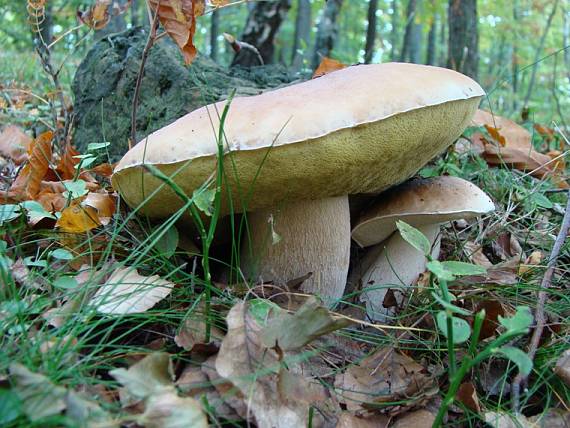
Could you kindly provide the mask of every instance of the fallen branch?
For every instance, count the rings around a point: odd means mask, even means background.
[[[532,361],[534,360],[546,322],[545,311],[545,305],[549,287],[550,288],[556,264],[570,227],[570,192],[569,190],[567,205],[565,210],[561,227],[554,244],[548,263],[546,271],[541,282],[538,294],[538,301],[535,313],[535,317],[536,325],[529,344],[528,355]],[[526,384],[529,376],[523,375],[519,372],[513,381],[512,386],[512,406],[513,410],[516,414],[520,413],[520,390],[521,384]]]
[[[235,38],[235,37],[228,33],[223,33],[224,38],[230,45],[236,54],[240,52],[243,49],[251,51],[256,57],[260,65],[264,65],[264,61],[258,49],[254,46],[246,42],[240,41]]]

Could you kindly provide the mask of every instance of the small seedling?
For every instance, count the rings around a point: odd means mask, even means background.
[[[452,404],[463,379],[470,370],[484,360],[494,355],[507,358],[517,365],[521,373],[528,374],[532,369],[532,361],[525,352],[517,348],[504,345],[517,337],[527,333],[532,322],[533,318],[528,307],[518,307],[514,316],[506,318],[499,316],[499,322],[504,328],[502,332],[496,339],[485,345],[483,349],[477,349],[479,336],[485,316],[484,309],[474,316],[473,330],[465,319],[458,317],[472,315],[468,311],[453,304],[455,298],[449,291],[448,282],[453,281],[458,276],[484,274],[486,270],[478,265],[456,261],[448,261],[440,262],[432,258],[430,254],[431,250],[429,241],[422,232],[399,220],[397,227],[403,239],[419,251],[423,253],[428,261],[427,267],[431,274],[432,295],[442,308],[436,315],[436,322],[439,332],[446,338],[447,342],[449,365],[448,371],[449,387],[432,427],[440,427],[448,408]],[[456,361],[455,346],[467,342],[470,338],[470,343],[467,355],[462,358],[461,365],[457,368]]]

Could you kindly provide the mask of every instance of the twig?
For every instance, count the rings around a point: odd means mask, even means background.
[[[144,68],[150,51],[156,40],[156,35],[159,23],[159,16],[158,12],[160,5],[160,0],[159,0],[156,9],[156,11],[152,20],[150,31],[146,44],[143,50],[139,71],[137,77],[133,99],[131,117],[131,134],[129,144],[129,149],[137,142],[136,129],[136,121],[138,102],[142,80],[144,73]]]
[[[570,227],[570,191],[568,191],[568,199],[561,227],[556,239],[548,262],[548,266],[541,283],[538,294],[538,301],[535,313],[536,326],[530,341],[528,352],[529,359],[534,360],[546,321],[545,316],[545,307],[547,292],[550,287],[556,264]],[[513,411],[519,414],[520,406],[520,387],[522,383],[526,383],[528,376],[522,375],[519,371],[512,384]]]
[[[236,39],[235,37],[228,33],[223,33],[224,38],[230,45],[236,54],[238,53],[243,49],[251,51],[256,57],[260,65],[264,65],[264,61],[258,49],[254,46],[246,42],[241,41]]]

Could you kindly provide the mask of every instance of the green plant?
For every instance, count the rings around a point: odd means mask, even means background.
[[[448,371],[449,388],[436,417],[433,427],[441,426],[448,408],[453,402],[462,380],[472,368],[493,355],[504,357],[516,364],[521,372],[527,374],[532,370],[533,363],[529,356],[521,350],[506,344],[518,336],[526,334],[533,320],[532,316],[528,307],[520,306],[512,317],[503,318],[499,315],[499,322],[504,328],[501,334],[481,349],[478,349],[479,336],[485,317],[485,310],[475,313],[472,330],[467,320],[458,316],[470,317],[472,313],[454,304],[455,297],[449,290],[448,283],[454,280],[457,276],[472,275],[478,275],[485,273],[485,269],[473,264],[457,261],[448,261],[440,262],[430,257],[431,246],[429,241],[422,232],[399,220],[397,226],[402,238],[416,249],[424,254],[428,261],[427,267],[431,274],[430,279],[433,298],[443,307],[436,315],[436,324],[440,333],[446,338],[449,364]],[[462,357],[461,364],[457,368],[457,360],[455,347],[470,340],[467,354]]]

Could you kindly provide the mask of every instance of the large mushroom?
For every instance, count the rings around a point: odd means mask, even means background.
[[[225,123],[226,149],[223,166],[227,172],[223,192],[222,214],[230,214],[228,195],[232,195],[233,212],[252,211],[249,228],[253,245],[243,269],[252,277],[261,276],[264,280],[286,281],[313,271],[313,276],[303,284],[304,290],[320,295],[329,301],[340,298],[344,290],[349,261],[350,223],[347,194],[378,193],[405,180],[454,141],[469,123],[484,93],[480,86],[470,78],[448,69],[412,64],[389,63],[377,65],[359,65],[334,72],[313,80],[250,97],[234,98]],[[221,102],[194,111],[144,139],[126,154],[115,170],[112,182],[130,206],[141,206],[139,211],[152,217],[166,217],[181,207],[182,202],[171,189],[166,188],[147,200],[148,196],[163,183],[144,169],[143,164],[152,164],[168,175],[189,195],[207,180],[217,166],[217,147],[215,135],[219,122],[216,112],[224,108]],[[277,245],[267,238],[272,225],[282,239]]]
[[[368,316],[375,321],[387,322],[395,307],[399,306],[408,287],[414,284],[418,277],[426,268],[426,259],[424,255],[406,243],[396,230],[396,221],[403,221],[418,228],[429,239],[432,246],[431,256],[437,260],[439,253],[439,244],[440,224],[459,219],[471,219],[495,210],[494,204],[487,194],[475,185],[460,178],[448,176],[426,179],[413,179],[380,195],[379,201],[364,212],[352,231],[352,237],[361,247],[369,247],[361,263],[355,267],[351,277],[360,279],[363,286],[361,300],[366,302]]]

